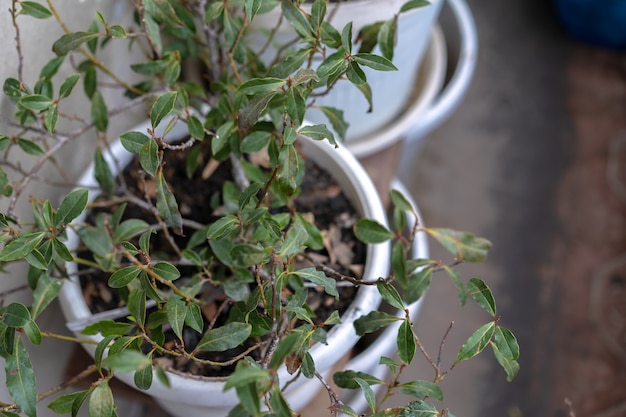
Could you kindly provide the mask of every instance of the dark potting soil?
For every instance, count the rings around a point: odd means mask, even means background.
[[[301,187],[303,191],[294,201],[295,208],[302,213],[311,213],[316,225],[324,235],[326,249],[309,254],[318,261],[345,275],[360,277],[367,247],[355,238],[352,227],[357,219],[355,210],[334,179],[325,171],[311,161],[306,160],[306,172]],[[218,218],[223,183],[231,181],[231,165],[228,161],[222,162],[215,168],[210,156],[210,146],[202,146],[202,151],[197,156],[197,167],[190,177],[187,172],[189,151],[166,152],[163,171],[168,184],[176,184],[172,191],[176,198],[183,218],[190,219],[199,224],[206,224]],[[84,269],[79,273],[85,299],[94,314],[124,306],[123,296],[116,290],[108,287],[109,273]],[[339,286],[339,299],[327,295],[322,288],[310,288],[307,302],[308,306],[315,311],[318,323],[324,321],[334,310],[341,314],[346,310],[356,293],[355,286]],[[118,189],[125,190],[133,195],[148,198],[155,204],[154,196],[156,187],[153,178],[143,174],[138,160],[134,160],[124,170]],[[234,366],[219,366],[201,365],[196,362],[183,358],[160,357],[155,359],[169,369],[205,376],[225,376],[233,372]],[[214,320],[217,326],[228,319],[230,305],[221,306],[226,298],[220,290],[208,285],[198,297],[213,300],[202,308],[206,324]],[[160,232],[151,238],[150,254],[152,259],[176,259],[164,233]],[[226,352],[204,352],[202,358],[215,362],[226,362],[239,355],[259,341],[251,339],[241,346]],[[149,210],[129,202],[124,213],[124,218],[140,218],[152,224],[157,224],[155,215]],[[203,335],[190,328],[186,328],[183,333],[185,350],[191,352]],[[186,226],[181,235],[171,234],[179,248],[185,248],[194,230]],[[113,212],[116,207],[99,207],[95,206],[91,211],[87,221],[93,223],[98,212]],[[181,279],[189,278],[198,271],[196,267],[180,265]],[[180,343],[171,331],[166,336],[166,347],[175,350]],[[208,171],[206,166],[213,166],[210,175],[203,177]],[[103,195],[95,201],[107,200],[111,197]],[[250,356],[260,359],[256,349]],[[83,252],[80,256],[89,256]]]

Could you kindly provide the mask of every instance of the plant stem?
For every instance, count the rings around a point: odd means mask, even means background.
[[[72,342],[84,344],[93,344],[97,346],[98,342],[93,340],[87,339],[75,338],[77,337],[63,335],[46,331],[42,331],[42,335],[50,338],[60,340]]]
[[[91,62],[110,77],[121,86],[139,96],[146,94],[142,91],[129,84],[120,78],[114,73],[102,62],[82,47],[79,47],[78,50]],[[52,0],[47,0],[48,5],[55,18],[61,26],[65,33],[71,33],[71,31],[62,18],[55,7]]]

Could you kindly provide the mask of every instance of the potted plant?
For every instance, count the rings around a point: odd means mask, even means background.
[[[435,260],[412,259],[412,242],[419,231],[432,235],[456,256],[450,263],[484,260],[490,243],[471,234],[407,223],[406,214],[416,210],[399,192],[392,193],[395,230],[409,230],[408,236],[390,229],[369,180],[349,191],[348,180],[363,173],[350,155],[335,148],[334,136],[325,126],[305,124],[305,115],[314,91],[327,90],[341,76],[363,81],[362,66],[384,71],[395,69],[387,58],[364,52],[352,53],[351,24],[338,31],[325,24],[326,1],[315,0],[309,14],[288,0],[281,1],[282,16],[297,29],[303,45],[269,67],[243,43],[244,34],[266,2],[258,1],[228,2],[144,0],[128,2],[136,24],[121,27],[98,13],[85,30],[74,30],[54,4],[12,0],[11,12],[17,30],[26,18],[56,18],[66,33],[51,42],[56,57],[44,66],[36,83],[18,76],[6,79],[2,91],[15,103],[15,132],[0,133],[0,145],[6,157],[0,172],[0,187],[8,203],[0,215],[0,263],[26,263],[33,304],[15,302],[2,306],[0,354],[6,362],[7,387],[16,403],[3,406],[2,413],[22,412],[29,417],[37,415],[36,372],[28,358],[27,344],[39,345],[44,337],[56,337],[87,346],[96,363],[87,369],[98,377],[89,387],[65,394],[66,383],[38,397],[58,396],[49,406],[56,412],[74,414],[86,402],[91,417],[109,417],[116,413],[110,382],[115,375],[143,390],[152,390],[173,415],[206,414],[204,396],[231,403],[231,415],[290,415],[311,381],[327,390],[333,406],[330,413],[356,414],[327,383],[332,377],[341,388],[362,390],[373,413],[414,415],[419,410],[437,411],[427,399],[441,399],[439,372],[434,380],[400,384],[398,378],[421,344],[412,327],[410,310],[400,316],[375,309],[380,299],[401,311],[424,295],[434,271],[445,270],[457,284],[462,302],[470,295],[492,316],[460,349],[457,362],[468,359],[490,345],[511,379],[517,371],[518,346],[512,333],[500,325],[490,289],[478,278],[465,284],[448,264]],[[331,359],[337,359],[360,337],[397,322],[398,362],[384,356],[379,360],[393,372],[385,396],[407,391],[416,398],[403,408],[386,409],[374,399],[371,385],[385,382],[367,373],[345,370],[330,376]],[[336,198],[341,186],[360,219],[344,218],[334,206],[330,218],[344,226],[320,226],[318,211],[298,205],[307,198],[305,183],[322,184],[321,177],[311,180],[313,170],[328,170],[339,183],[322,186],[321,193]],[[93,162],[87,176],[75,181],[55,159],[62,149],[81,141],[94,141]],[[113,313],[86,312],[76,282],[86,276],[103,277],[109,288],[99,295],[115,300]],[[36,325],[49,304],[60,296],[77,335],[53,335]],[[144,108],[148,123],[122,135],[119,142],[108,142],[115,115],[133,108]],[[121,41],[141,53],[117,56],[115,62],[126,62],[140,78],[122,79],[99,56],[99,52]],[[30,195],[31,215],[15,209],[31,181],[42,181],[64,190],[57,201]],[[65,114],[64,104],[74,96],[85,94],[91,105],[81,114]],[[364,270],[349,264],[359,262],[349,254],[346,262],[334,261],[369,244]],[[122,91],[128,100],[110,109],[106,99],[112,91]],[[58,81],[54,76],[64,62],[77,72]],[[36,157],[32,166],[13,161],[24,153]],[[202,72],[198,80],[184,74],[190,63]],[[43,175],[45,166],[52,166],[61,176]],[[365,196],[372,209],[358,202],[354,195]],[[313,205],[322,199],[318,193],[307,196]],[[343,54],[324,56],[326,46]],[[311,58],[320,54],[323,58],[317,66]],[[69,307],[70,301],[79,306],[79,314]],[[382,259],[373,248],[386,250]],[[200,218],[190,216],[199,207]]]

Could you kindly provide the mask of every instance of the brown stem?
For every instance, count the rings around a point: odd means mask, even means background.
[[[24,59],[21,46],[21,39],[19,26],[17,23],[17,11],[16,7],[17,1],[13,0],[12,3],[11,13],[12,17],[12,21],[15,31],[16,50],[18,57],[18,79],[22,85],[23,81],[23,63]]]

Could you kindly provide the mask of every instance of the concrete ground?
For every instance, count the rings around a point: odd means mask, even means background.
[[[444,383],[445,406],[457,416],[525,417],[529,416],[570,417],[626,417],[626,54],[577,43],[563,33],[548,1],[497,1],[467,0],[474,13],[479,36],[480,52],[474,80],[461,106],[447,122],[416,146],[406,146],[399,175],[414,196],[428,225],[451,227],[470,231],[488,238],[495,244],[485,265],[463,265],[460,269],[466,279],[476,275],[486,280],[495,292],[502,325],[515,331],[521,347],[521,372],[511,384],[488,351],[454,369]],[[468,334],[490,319],[479,307],[457,307],[455,289],[442,274],[435,282],[416,325],[429,350],[434,353],[451,320],[456,322],[443,350],[449,364]],[[423,361],[410,370],[415,377],[432,378],[432,369]],[[446,254],[432,245],[431,255],[445,259]]]

